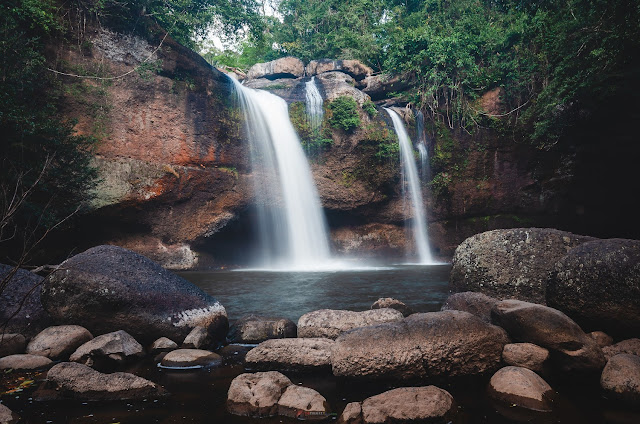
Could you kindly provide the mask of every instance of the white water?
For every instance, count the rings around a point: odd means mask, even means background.
[[[430,179],[429,170],[428,156],[427,141],[427,137],[424,128],[424,116],[420,110],[416,114],[416,127],[418,140],[417,148],[419,153],[420,161],[420,176],[423,181]]]
[[[322,123],[324,111],[323,110],[323,100],[319,90],[315,82],[315,77],[312,77],[310,81],[306,82],[305,86],[306,108],[307,113],[310,125],[312,130],[315,131],[319,129]]]
[[[297,135],[290,121],[286,102],[279,97],[265,91],[250,89],[233,80],[244,115],[248,136],[251,146],[251,158],[258,211],[258,223],[261,239],[260,266],[266,268],[289,270],[310,270],[327,268],[330,259],[328,232],[316,187],[313,181],[311,171]]]
[[[394,128],[399,140],[403,179],[403,187],[406,179],[408,185],[410,198],[413,211],[413,223],[412,228],[414,241],[418,255],[419,264],[429,265],[434,264],[428,241],[426,216],[424,206],[422,193],[413,151],[413,146],[400,116],[393,110],[385,108],[392,120]]]

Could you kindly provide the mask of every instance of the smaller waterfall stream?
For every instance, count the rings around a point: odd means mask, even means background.
[[[306,108],[309,121],[312,131],[317,131],[320,127],[322,123],[324,113],[323,106],[323,99],[315,81],[315,76],[313,76],[310,81],[306,82],[305,87],[305,92]]]
[[[403,188],[406,179],[408,187],[409,195],[413,211],[413,220],[412,224],[413,236],[420,264],[434,264],[428,241],[426,216],[421,188],[414,156],[413,146],[400,116],[394,111],[388,108],[385,108],[392,120],[399,142],[402,167],[403,181]]]

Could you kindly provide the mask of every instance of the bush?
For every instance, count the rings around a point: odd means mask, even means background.
[[[361,122],[358,112],[358,104],[352,97],[346,96],[341,96],[329,103],[329,109],[331,112],[331,117],[329,118],[329,122],[332,127],[343,130],[347,132],[351,132],[355,129],[360,126]]]

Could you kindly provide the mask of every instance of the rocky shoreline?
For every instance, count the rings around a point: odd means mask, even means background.
[[[244,417],[279,417],[305,419],[332,419],[344,423],[435,422],[469,422],[456,386],[467,385],[505,419],[544,422],[553,418],[569,387],[583,386],[584,390],[636,418],[640,402],[640,341],[636,319],[640,319],[640,242],[631,240],[598,240],[545,229],[514,229],[479,234],[464,242],[455,253],[451,275],[452,294],[439,312],[411,313],[410,306],[394,299],[380,299],[367,311],[316,310],[303,315],[297,323],[277,317],[246,316],[229,328],[225,308],[212,297],[140,255],[115,246],[99,246],[69,259],[51,276],[13,279],[7,289],[18,291],[26,284],[42,284],[42,290],[32,292],[39,302],[25,302],[25,317],[42,317],[42,324],[32,320],[9,322],[0,342],[0,368],[6,379],[19,375],[40,375],[25,388],[33,402],[120,402],[170,399],[175,394],[155,381],[136,374],[137,363],[151,363],[168,373],[230,371],[226,412]],[[324,391],[294,383],[296,376],[312,376],[365,387],[368,396],[338,407]],[[3,404],[15,404],[6,391],[0,399],[0,423],[19,423],[17,416]],[[15,311],[15,296],[1,295],[2,321]],[[603,308],[591,307],[599,299],[610,311],[605,317]]]

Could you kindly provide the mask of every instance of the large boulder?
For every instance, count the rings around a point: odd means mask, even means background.
[[[278,401],[278,415],[301,419],[315,419],[327,417],[328,407],[326,399],[315,390],[305,387],[294,385],[289,385]]]
[[[27,343],[25,338],[22,334],[6,333],[0,333],[0,358],[6,356],[25,352],[26,347]]]
[[[557,365],[564,371],[580,371],[601,370],[605,363],[603,352],[593,338],[584,333],[576,323],[560,311],[546,306],[517,300],[505,300],[496,304],[492,310],[492,318],[494,323],[505,329],[514,340],[522,342],[529,342],[548,349],[552,352]]]
[[[472,292],[463,292],[450,295],[442,306],[441,310],[458,310],[468,312],[478,317],[486,322],[491,323],[491,310],[498,300],[482,293]]]
[[[70,356],[69,360],[73,362],[78,362],[90,366],[96,364],[121,363],[144,356],[144,348],[130,335],[124,331],[121,330],[114,332],[98,336],[82,345]]]
[[[45,356],[52,359],[65,359],[79,347],[93,338],[92,334],[85,328],[77,325],[61,325],[47,328],[34,337],[27,346],[26,352],[30,354]]]
[[[369,76],[373,73],[373,70],[369,67],[357,60],[344,60],[322,59],[317,60],[313,60],[308,63],[306,67],[306,76],[312,76],[334,71],[339,71],[347,74],[358,81],[362,80]]]
[[[275,339],[267,340],[248,352],[245,358],[246,367],[250,369],[261,370],[306,371],[322,371],[329,370],[331,366],[331,356],[335,343],[333,340],[324,338],[292,338],[288,339]]]
[[[640,240],[609,239],[590,241],[574,248],[556,263],[547,285],[546,301],[548,305],[564,312],[587,330],[603,330],[612,335],[620,337],[629,337],[640,334]]]
[[[547,382],[534,372],[526,368],[514,366],[508,366],[501,369],[494,374],[490,381],[488,390],[490,398],[509,405],[516,405],[520,407],[541,411],[551,411],[554,392]]]
[[[414,314],[400,322],[388,323],[355,329],[343,334],[336,340],[331,361],[334,375],[353,378],[393,380],[421,380],[427,378],[439,378],[458,377],[490,373],[498,369],[501,363],[501,356],[504,346],[509,340],[503,329],[487,323],[468,313],[460,311],[442,311],[429,313]]]
[[[302,315],[298,321],[298,337],[315,337],[335,339],[341,334],[351,329],[389,322],[395,322],[402,321],[404,317],[402,313],[397,310],[388,308],[359,312],[340,310],[324,309],[315,311]]]
[[[250,68],[247,75],[247,79],[267,78],[272,80],[282,78],[298,78],[304,75],[305,68],[303,62],[297,58],[289,56],[264,63],[257,63]]]
[[[450,278],[450,284],[454,291],[472,291],[481,292],[498,299],[513,298],[544,304],[546,297],[546,285],[549,273],[556,262],[566,255],[569,250],[585,242],[594,239],[552,229],[520,228],[518,229],[499,229],[478,234],[468,238],[459,245],[453,257]]]
[[[411,82],[409,77],[405,76],[381,74],[377,75],[373,75],[366,77],[363,81],[364,85],[363,92],[369,95],[374,100],[379,100],[387,97],[390,93],[403,91],[409,87]]]
[[[49,370],[45,384],[36,393],[36,398],[43,399],[105,400],[141,400],[147,398],[157,398],[166,394],[163,388],[150,381],[132,374],[120,372],[109,374],[102,373],[82,364],[70,362],[64,362],[56,365]]]
[[[56,321],[83,325],[96,335],[120,330],[124,330],[143,343],[149,343],[162,336],[177,340],[183,340],[195,326],[206,327],[214,340],[223,340],[228,329],[226,310],[218,301],[189,282],[171,273],[149,259],[120,247],[103,245],[92,248],[65,261],[60,270],[47,277],[42,289],[42,301],[45,308]]]
[[[0,370],[6,370],[10,369],[17,370],[33,370],[47,368],[52,364],[51,359],[40,355],[22,354],[15,354],[0,358]]]
[[[635,355],[625,354],[619,354],[612,357],[607,363],[602,373],[600,382],[606,396],[615,400],[619,400],[635,406],[640,406],[640,357]]]
[[[297,325],[292,321],[286,318],[266,317],[252,314],[243,317],[234,323],[229,332],[228,339],[233,343],[259,343],[269,339],[280,338],[292,338],[297,336]]]
[[[1,331],[9,333],[20,333],[30,338],[45,328],[53,324],[53,322],[42,306],[40,298],[40,287],[43,277],[23,269],[17,269],[12,266],[0,264],[0,281],[8,280],[7,284],[0,294],[0,322],[3,326]]]
[[[360,90],[354,87],[355,83],[354,79],[350,76],[341,72],[327,72],[317,76],[317,81],[321,84],[324,94],[324,99],[328,101],[332,101],[342,96],[352,97],[358,103],[361,105],[366,101],[371,100],[369,96]]]

